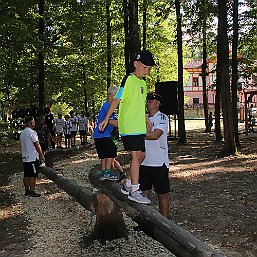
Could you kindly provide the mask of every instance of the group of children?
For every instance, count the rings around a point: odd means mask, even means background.
[[[88,119],[85,111],[82,111],[80,116],[75,116],[75,112],[72,110],[69,114],[65,114],[63,119],[62,117],[62,113],[60,112],[58,113],[58,117],[54,119],[55,130],[56,136],[56,142],[57,148],[63,148],[62,145],[62,140],[64,135],[65,147],[66,148],[74,147],[76,144],[76,136],[79,131],[81,145],[83,145],[88,144],[87,137],[87,133]]]
[[[46,114],[38,117],[35,130],[36,130],[38,135],[40,144],[43,151],[56,147],[62,149],[64,148],[62,145],[63,137],[65,144],[65,148],[71,148],[76,145],[76,136],[79,131],[81,145],[85,145],[88,144],[87,138],[88,130],[88,119],[85,111],[82,111],[80,116],[75,116],[75,112],[73,110],[68,114],[64,115],[64,119],[62,113],[63,112],[58,112],[58,117],[54,118],[53,114],[51,113],[49,108],[46,109]]]

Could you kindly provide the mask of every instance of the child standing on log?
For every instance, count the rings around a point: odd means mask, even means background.
[[[145,106],[146,108],[146,96],[147,92],[146,83],[143,78],[150,73],[151,68],[155,65],[153,54],[147,50],[143,50],[138,53],[133,64],[135,68],[134,72],[125,76],[113,101],[104,120],[100,123],[99,128],[100,131],[104,130],[107,125],[108,125],[111,115],[118,105],[119,104],[119,110],[118,123],[119,131],[125,150],[131,151],[132,158],[128,178],[123,186],[122,193],[127,194],[129,199],[138,203],[150,204],[151,202],[142,192],[139,188],[139,167],[144,158],[145,148],[145,141],[146,127],[151,128],[151,123],[146,115]]]
[[[93,136],[98,156],[101,161],[101,173],[100,180],[111,180],[115,181],[119,180],[119,176],[112,171],[112,164],[114,159],[117,155],[117,150],[116,146],[111,137],[114,128],[115,116],[114,109],[109,118],[113,120],[103,129],[100,131],[98,127],[105,117],[113,100],[118,88],[116,86],[112,86],[108,88],[107,96],[107,100],[102,106],[99,111],[97,119],[95,128],[94,129]]]

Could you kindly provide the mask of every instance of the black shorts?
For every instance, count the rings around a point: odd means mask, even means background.
[[[62,137],[63,135],[63,133],[62,132],[58,132],[55,134],[59,137]]]
[[[153,167],[140,165],[139,175],[139,179],[140,189],[143,191],[147,190],[151,190],[153,186],[157,194],[165,194],[169,192],[170,192],[169,170],[166,166],[164,163],[163,166],[159,167]]]
[[[65,139],[70,139],[71,138],[71,134],[65,134]]]
[[[77,131],[71,131],[71,136],[76,136],[77,135]]]
[[[85,130],[79,130],[79,134],[82,135],[86,135],[87,133],[87,131]]]
[[[117,149],[114,143],[110,137],[105,137],[107,138],[95,138],[94,140],[97,152],[99,159],[111,158],[115,158],[117,155]]]
[[[140,151],[145,152],[145,135],[141,134],[143,135],[133,135],[121,136],[121,139],[123,143],[125,150],[130,151]]]
[[[39,160],[37,159],[36,161],[28,162],[23,162],[24,172],[24,177],[38,177],[39,165]]]

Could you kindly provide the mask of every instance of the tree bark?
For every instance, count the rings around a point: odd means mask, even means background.
[[[241,146],[240,145],[239,139],[238,122],[238,113],[237,106],[238,98],[237,100],[238,94],[237,86],[238,82],[238,60],[237,56],[238,40],[238,0],[234,0],[233,5],[233,28],[232,49],[232,80],[231,84],[232,96],[232,108],[233,118],[235,137],[235,142],[237,147]]]
[[[131,63],[135,60],[136,54],[140,49],[139,31],[138,20],[138,0],[129,0],[129,25],[130,43],[130,63]]]
[[[185,121],[184,116],[184,98],[183,79],[183,62],[182,41],[182,31],[181,27],[182,25],[182,21],[180,9],[180,2],[179,0],[175,0],[176,13],[177,23],[177,36],[178,56],[178,127],[179,143],[185,143],[186,141]]]
[[[227,0],[218,0],[218,37],[217,60],[217,74],[220,78],[219,79],[220,83],[222,81],[221,91],[222,103],[223,119],[224,137],[225,141],[223,150],[225,155],[235,154],[236,150],[234,136],[234,126],[232,112],[232,107],[230,94],[229,73],[229,49],[228,45],[227,24]]]
[[[107,91],[111,84],[111,23],[110,10],[111,0],[106,0],[106,18],[107,36]]]
[[[123,0],[123,4],[124,22],[124,33],[125,37],[124,50],[125,63],[126,73],[128,74],[130,71],[130,56],[129,51],[130,47],[129,30],[129,15],[128,4],[127,0]]]
[[[203,56],[202,71],[202,75],[203,93],[203,105],[204,109],[205,125],[205,132],[210,132],[210,128],[208,116],[208,101],[207,92],[206,79],[207,61],[207,55],[206,38],[206,24],[203,24],[202,34],[203,36]]]
[[[123,237],[127,238],[128,231],[127,230],[123,217],[120,207],[113,202],[109,197],[101,193],[97,193],[94,198],[94,201],[93,205],[95,210],[96,218],[96,222],[92,236],[93,238],[98,240],[102,243],[104,243],[108,240],[109,241]]]
[[[142,23],[143,31],[143,38],[142,42],[143,50],[146,50],[146,31],[147,15],[147,0],[143,0],[143,25]]]
[[[38,62],[39,64],[38,69],[39,67],[38,74],[38,79],[39,93],[38,98],[39,96],[39,113],[42,114],[43,114],[44,109],[45,105],[44,80],[45,76],[44,71],[44,57],[45,37],[44,33],[45,29],[44,16],[44,0],[39,0],[38,10],[39,14],[39,21],[38,26],[39,24],[38,30],[40,45],[38,51]]]

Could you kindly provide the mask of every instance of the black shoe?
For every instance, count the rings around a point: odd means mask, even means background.
[[[31,193],[30,190],[26,190],[25,194],[23,195],[26,196],[30,196]]]
[[[37,193],[36,193],[33,191],[30,192],[30,197],[40,197],[42,195]]]
[[[127,176],[126,172],[121,172],[120,175],[118,183],[119,182],[120,182],[125,179],[127,178]]]

